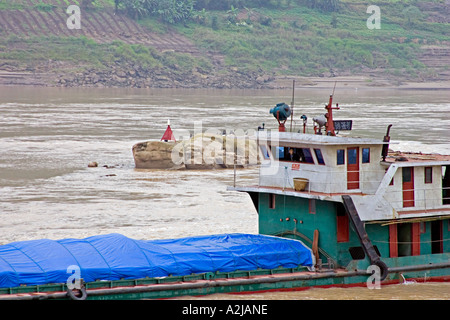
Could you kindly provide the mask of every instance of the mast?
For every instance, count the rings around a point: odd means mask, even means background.
[[[335,89],[336,85],[336,81],[335,83],[332,94],[330,97],[328,105],[325,106],[326,111],[327,109],[327,113],[326,115],[327,121],[325,125],[327,135],[335,136],[335,129],[333,119],[332,110],[339,110],[338,104],[337,103],[335,108],[332,107],[332,102]]]
[[[295,83],[295,79],[293,80],[292,93],[291,110],[291,119],[290,128],[290,132],[292,132],[293,119],[294,111],[294,99]]]

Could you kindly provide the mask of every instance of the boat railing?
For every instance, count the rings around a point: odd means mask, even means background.
[[[291,170],[286,165],[282,171],[278,170],[276,174],[270,170],[260,172],[259,181],[259,186],[270,186],[279,187],[285,189],[294,189],[294,178],[303,178],[308,180],[305,191],[310,192],[319,192],[331,194],[334,193],[341,193],[349,191],[369,194],[373,194],[377,191],[383,177],[380,171],[372,170],[359,171],[359,179],[349,180],[348,175],[353,173],[353,171],[331,170],[328,168],[321,170]],[[347,188],[349,184],[357,184],[355,188],[350,190]]]
[[[450,187],[435,188],[423,187],[421,188],[394,190],[390,190],[385,197],[392,205],[397,210],[402,211],[427,210],[431,210],[445,208],[450,209],[450,196],[444,196],[445,190],[450,195]],[[404,197],[404,193],[411,193],[412,191],[414,196]]]
[[[304,166],[299,170],[293,170],[288,166],[276,167],[266,164],[262,164],[259,168],[259,172],[258,177],[255,176],[253,182],[260,187],[272,187],[284,190],[288,189],[294,191],[294,178],[303,178],[308,180],[305,189],[300,192],[331,196],[338,194],[354,194],[373,195],[377,194],[383,197],[394,209],[403,211],[426,210],[445,208],[450,208],[450,187],[444,187],[440,184],[423,184],[415,185],[414,189],[403,189],[403,186],[396,181],[382,188],[380,186],[385,176],[385,172],[378,170],[360,170],[359,173],[359,179],[349,180],[351,173],[357,173],[358,171],[334,170],[330,167],[310,166],[312,167]],[[403,194],[413,191],[413,200],[403,200]],[[234,180],[234,187],[239,181],[235,169]],[[251,182],[246,174],[245,183]],[[347,189],[351,184],[354,189]]]
[[[285,169],[284,172],[274,175],[260,175],[258,183],[259,187],[275,187],[283,189],[294,189],[294,178],[303,178],[308,180],[306,187],[302,192],[311,193],[317,192],[330,195],[338,193],[362,193],[366,195],[375,195],[379,189],[380,184],[383,176],[375,177],[381,172],[373,170],[360,171],[359,180],[348,180],[348,171],[337,171],[329,170],[320,172],[314,171],[297,171]],[[394,208],[404,208],[403,202],[403,194],[409,191],[414,191],[414,203],[413,207],[417,209],[434,209],[443,206],[450,206],[450,187],[430,186],[420,186],[413,189],[404,189],[400,186],[388,186],[382,196],[391,203]],[[348,185],[359,183],[359,187],[352,189],[348,189]],[[448,194],[448,196],[443,195]]]

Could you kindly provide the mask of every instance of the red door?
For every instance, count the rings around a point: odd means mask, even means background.
[[[348,148],[347,151],[347,189],[359,189],[359,147],[354,147],[356,148]]]
[[[412,243],[411,245],[412,247],[411,249],[413,257],[415,255],[420,255],[420,223],[413,223],[411,224],[412,232],[411,230],[412,236],[411,235],[412,241],[411,239]]]
[[[402,178],[403,200],[403,207],[414,207],[414,168],[412,167],[403,167],[402,170]]]
[[[389,257],[398,257],[398,233],[397,226],[396,224],[392,224],[390,225],[389,226],[389,253],[390,251]]]

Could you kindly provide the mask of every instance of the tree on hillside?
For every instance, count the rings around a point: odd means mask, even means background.
[[[127,14],[131,17],[135,19],[138,19],[143,17],[147,15],[148,11],[146,5],[147,0],[122,0],[119,2],[124,4],[123,5],[125,9]]]
[[[338,21],[336,13],[333,13],[331,19],[331,23],[329,24],[331,24],[333,28],[337,28]]]
[[[228,19],[229,22],[234,24],[235,23],[237,22],[237,18],[239,11],[239,9],[234,7],[233,5],[232,5],[230,10],[227,11]]]
[[[80,6],[84,8],[86,8],[92,5],[92,3],[96,0],[80,0]]]
[[[299,0],[300,4],[306,4],[308,7],[321,10],[327,12],[337,12],[339,9],[340,0]]]
[[[194,0],[151,0],[151,6],[149,10],[152,15],[160,16],[164,21],[171,23],[185,22],[192,16],[194,8]]]
[[[402,14],[407,21],[408,26],[412,26],[419,21],[422,20],[424,15],[422,13],[418,7],[414,6],[410,6],[408,7],[402,11]]]
[[[116,7],[123,6],[127,14],[133,18],[138,19],[147,16],[155,16],[160,17],[164,22],[173,23],[183,22],[189,19],[192,16],[194,9],[193,10],[194,0],[115,0]]]
[[[203,8],[211,10],[227,10],[232,6],[238,7],[242,5],[244,1],[238,0],[223,0],[219,1],[215,0],[197,0],[195,4],[195,8],[198,10],[204,9]]]
[[[195,3],[194,8],[198,10],[204,9],[211,10],[229,10],[232,6],[238,8],[249,7],[253,7],[257,8],[262,7],[267,7],[280,6],[280,0],[219,0],[221,1],[215,0],[196,0]],[[285,1],[290,2],[290,0]]]

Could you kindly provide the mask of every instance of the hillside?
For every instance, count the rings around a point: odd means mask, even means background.
[[[284,85],[283,79],[298,78],[303,85],[313,85],[321,81],[333,81],[338,78],[358,77],[362,83],[371,86],[391,86],[409,82],[425,82],[450,81],[450,1],[371,1],[381,9],[381,29],[371,30],[366,27],[368,3],[354,0],[340,1],[339,11],[327,12],[302,5],[302,1],[265,1],[271,5],[255,8],[230,8],[233,10],[195,10],[190,19],[181,23],[167,23],[157,16],[141,16],[138,20],[121,7],[116,14],[113,0],[96,0],[87,7],[81,6],[81,29],[69,29],[66,24],[70,14],[66,13],[67,7],[78,2],[66,0],[12,0],[0,3],[0,84],[61,86],[118,87],[164,87],[269,88]]]
[[[136,21],[121,13],[115,14],[113,7],[105,2],[99,7],[82,9],[81,29],[68,29],[66,23],[69,16],[66,12],[68,6],[65,1],[51,0],[44,1],[47,6],[38,5],[36,0],[17,0],[0,7],[0,32],[1,36],[0,47],[0,83],[9,84],[58,85],[67,86],[108,86],[157,87],[172,86],[176,78],[183,82],[197,65],[209,65],[210,61],[204,53],[200,53],[190,40],[174,31],[168,31],[161,34],[141,25]]]

